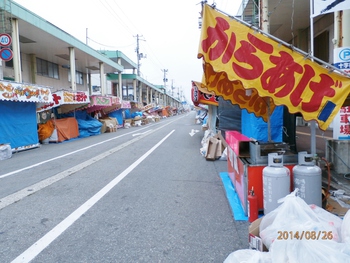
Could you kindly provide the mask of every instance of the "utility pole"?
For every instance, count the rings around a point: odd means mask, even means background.
[[[140,76],[140,66],[141,66],[140,62],[141,58],[147,58],[145,57],[147,56],[142,53],[140,53],[139,48],[139,41],[141,40],[146,41],[143,39],[139,39],[143,36],[142,35],[138,35],[138,34],[136,35],[137,41],[137,45],[136,49],[137,57],[137,75]]]
[[[166,75],[168,71],[168,69],[164,69],[162,70],[164,74],[163,80],[164,84],[164,88],[166,92],[166,84],[168,80],[166,76]]]
[[[166,99],[167,99],[166,94],[166,90],[167,92],[166,87],[166,83],[168,80],[166,76],[166,74],[168,71],[168,69],[164,69],[162,70],[164,74],[163,80],[164,84],[164,90],[163,99],[164,97],[163,101],[163,105],[166,105],[167,104]]]
[[[173,84],[174,80],[172,78],[171,91],[173,97],[174,95],[174,88]]]
[[[136,49],[137,57],[137,76],[140,76],[140,62],[141,58],[147,57],[142,55],[144,54],[142,53],[140,53],[139,50],[139,41],[141,40],[146,40],[142,39],[139,38],[143,36],[138,35],[138,34],[136,35],[137,41],[137,45]],[[139,97],[139,102],[142,103],[142,92],[141,81],[138,80],[137,82],[138,90],[140,98]],[[134,98],[136,101],[136,90],[134,90]]]

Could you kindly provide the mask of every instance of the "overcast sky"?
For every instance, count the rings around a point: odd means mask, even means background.
[[[42,0],[29,1],[25,0],[14,0],[19,4],[40,16],[83,42],[95,49],[102,50],[119,50],[137,64],[137,56],[135,51],[137,46],[137,35],[139,35],[139,52],[144,54],[145,58],[141,59],[140,73],[143,78],[155,85],[163,85],[164,70],[167,70],[166,76],[168,80],[167,88],[173,86],[178,90],[183,90],[186,99],[190,101],[191,80],[200,81],[202,76],[201,60],[197,59],[200,30],[198,26],[198,19],[201,9],[200,0],[179,0],[175,1],[165,0],[130,0],[126,1],[110,0],[86,0],[82,1],[72,0],[62,0],[58,1]],[[242,0],[215,0],[217,8],[235,16]],[[214,1],[208,1],[210,5]]]

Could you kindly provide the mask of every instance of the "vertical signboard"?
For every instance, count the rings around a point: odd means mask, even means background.
[[[350,106],[346,106],[341,108],[339,112],[334,119],[333,124],[333,138],[340,140],[350,140]],[[343,47],[339,48],[334,48],[334,66],[338,68],[344,72],[350,74],[350,47]]]

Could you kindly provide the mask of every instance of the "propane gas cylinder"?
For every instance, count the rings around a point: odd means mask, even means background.
[[[322,208],[322,172],[321,168],[317,166],[314,159],[312,154],[307,154],[307,152],[298,152],[298,165],[293,167],[293,175],[294,189],[299,188],[298,196],[305,200],[306,204],[314,204]]]
[[[284,197],[290,193],[290,172],[288,168],[283,165],[283,155],[276,153],[268,153],[268,166],[264,167],[263,172],[263,197],[264,213],[265,215],[275,209],[279,206],[278,200]]]

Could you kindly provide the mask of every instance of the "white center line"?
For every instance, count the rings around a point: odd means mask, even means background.
[[[135,168],[166,140],[174,131],[173,129],[172,131],[154,146],[142,156],[120,174],[113,180],[93,196],[77,209],[50,231],[15,259],[11,263],[24,263],[29,262],[35,258],[38,255],[47,247],[58,237],[86,212],[101,199],[123,179]]]

